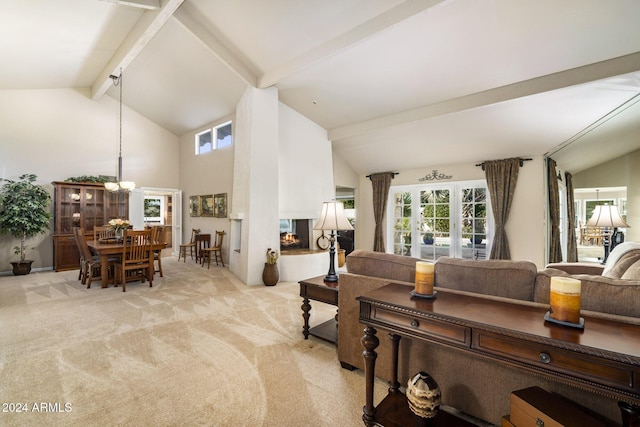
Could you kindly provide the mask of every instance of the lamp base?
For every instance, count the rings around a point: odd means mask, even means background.
[[[333,274],[329,274],[324,278],[324,282],[330,282],[334,283],[339,281],[338,277],[335,273]]]

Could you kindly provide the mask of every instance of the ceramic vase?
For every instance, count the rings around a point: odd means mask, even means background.
[[[275,286],[279,279],[279,273],[277,263],[271,264],[265,262],[262,277],[263,283],[267,286]]]
[[[410,379],[409,379],[406,391],[406,395],[411,411],[421,420],[429,420],[435,417],[439,409],[441,401],[441,391],[436,381],[427,373],[423,372],[419,372]]]

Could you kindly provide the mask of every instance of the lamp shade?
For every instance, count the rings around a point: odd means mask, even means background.
[[[586,225],[592,227],[630,227],[621,216],[616,205],[599,205],[594,208],[593,216],[589,220]]]
[[[321,215],[314,227],[315,230],[353,230],[353,229],[346,216],[344,210],[344,206],[342,202],[324,202]]]

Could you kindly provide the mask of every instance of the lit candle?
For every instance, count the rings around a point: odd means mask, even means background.
[[[580,320],[581,292],[581,281],[579,280],[567,277],[552,277],[550,284],[550,317],[556,320],[566,322],[578,324]]]
[[[419,294],[428,295],[433,295],[434,277],[434,264],[429,262],[418,261],[416,262],[415,285],[415,292]]]

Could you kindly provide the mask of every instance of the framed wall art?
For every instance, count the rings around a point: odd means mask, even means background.
[[[199,216],[199,196],[190,196],[189,199],[189,209],[190,215],[191,217],[195,217]]]
[[[200,198],[200,216],[207,217],[214,217],[214,195],[201,195]]]
[[[220,193],[214,195],[213,203],[214,209],[214,216],[217,218],[227,218],[227,193]]]

